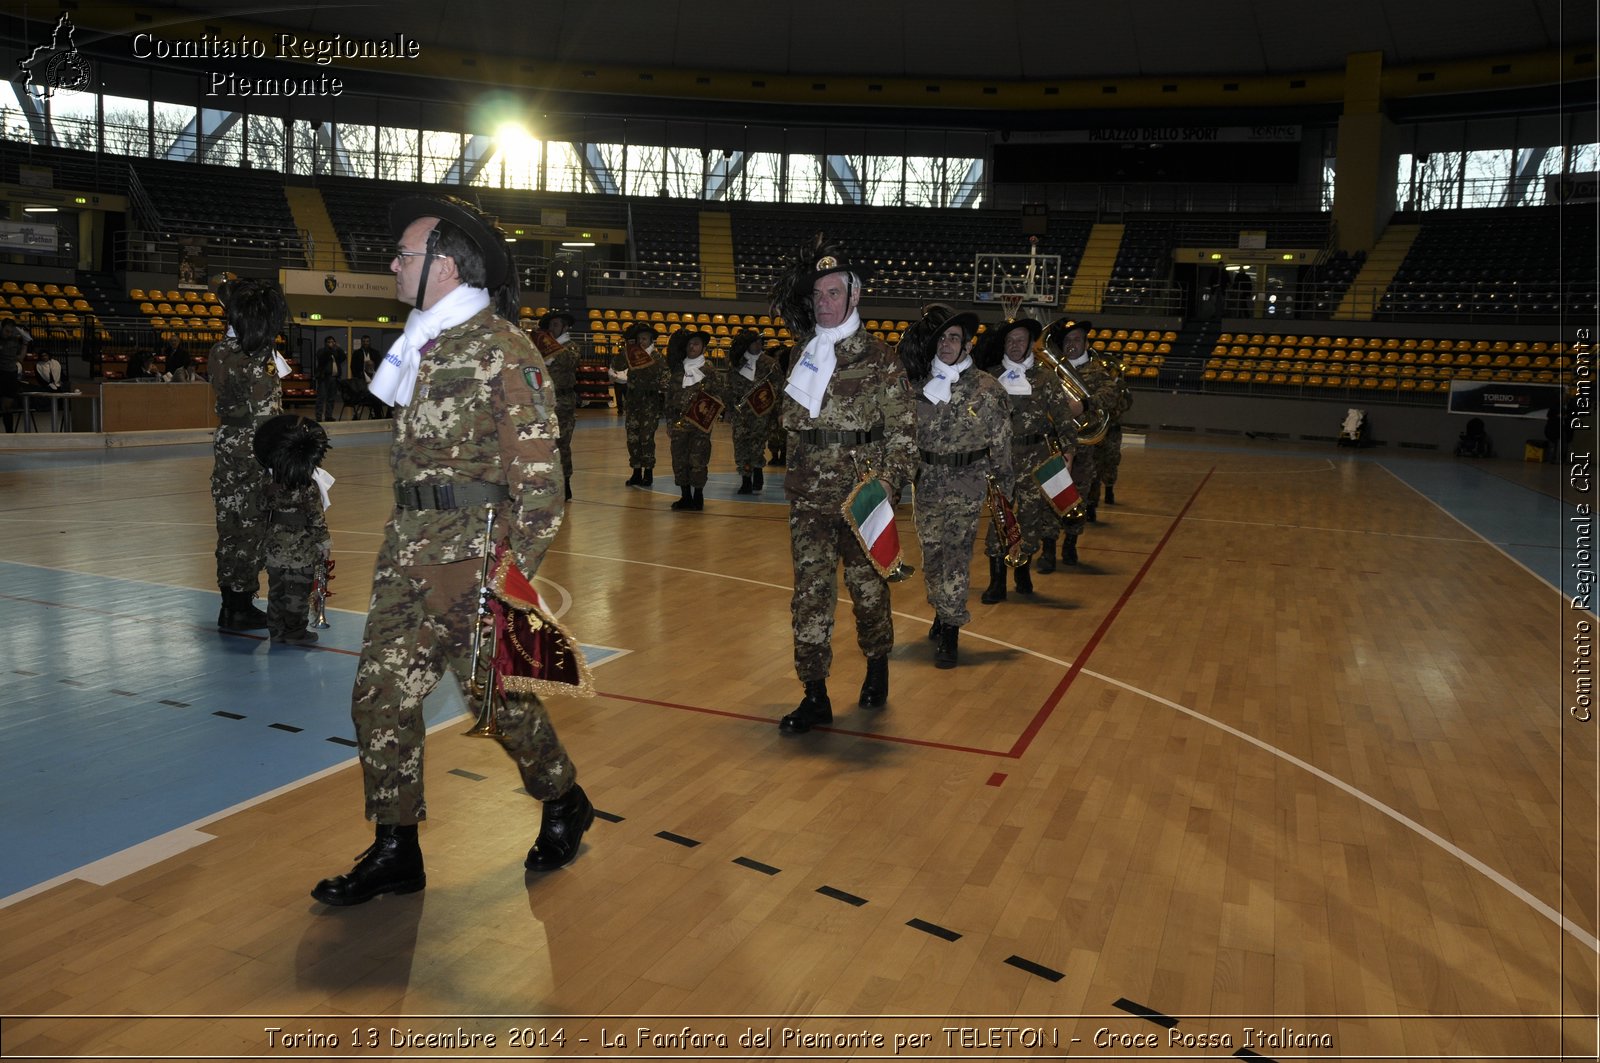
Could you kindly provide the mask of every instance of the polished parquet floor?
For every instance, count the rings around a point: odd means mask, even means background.
[[[370,839],[349,741],[348,688],[388,496],[384,438],[369,431],[334,438],[334,624],[315,650],[286,649],[215,631],[208,445],[0,453],[0,617],[10,692],[0,718],[7,849],[18,855],[0,892],[0,1057],[10,1058],[960,1058],[1581,1059],[1596,1052],[1596,723],[1574,719],[1572,663],[1595,617],[1572,609],[1528,556],[1560,554],[1570,513],[1558,468],[1154,435],[1126,451],[1118,497],[1081,541],[1082,565],[1036,578],[1037,594],[973,609],[956,671],[934,669],[921,580],[898,585],[889,707],[853,708],[863,671],[846,602],[837,614],[833,728],[795,739],[773,725],[800,697],[789,650],[787,522],[776,468],[760,501],[736,500],[726,433],[718,435],[706,511],[674,514],[669,474],[650,492],[628,488],[621,426],[606,412],[583,412],[568,518],[538,577],[596,661],[597,698],[552,702],[555,723],[601,813],[574,865],[541,878],[521,870],[539,812],[494,744],[461,736],[460,696],[441,693],[427,757],[426,892],[328,911],[307,897],[316,879],[345,869]],[[1506,533],[1475,531],[1474,511],[1507,521]],[[907,505],[899,523],[913,565],[919,560]]]

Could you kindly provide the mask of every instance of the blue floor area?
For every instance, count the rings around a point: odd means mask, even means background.
[[[215,630],[216,594],[0,562],[0,642],[7,671],[5,712],[0,713],[0,806],[8,812],[0,826],[0,899],[334,765],[354,762],[349,703],[365,616],[331,610],[316,648],[272,647],[265,639]],[[446,681],[427,701],[424,714],[430,726],[462,715],[466,708],[455,683]],[[618,652],[585,646],[591,665]]]

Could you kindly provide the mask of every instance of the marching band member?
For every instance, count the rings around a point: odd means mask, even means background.
[[[1095,357],[1088,345],[1090,322],[1062,317],[1045,329],[1044,342],[1051,353],[1078,376],[1088,391],[1088,399],[1081,403],[1071,401],[1076,419],[1104,414],[1107,418],[1117,401],[1114,381],[1101,359]],[[1083,518],[1069,517],[1063,519],[1062,563],[1069,565],[1078,563],[1076,544],[1085,522],[1095,522],[1096,516],[1093,501],[1098,490],[1095,451],[1098,440],[1094,443],[1077,442],[1073,450],[1072,477],[1087,505]],[[1046,544],[1047,555],[1054,555],[1054,544],[1052,540]],[[1040,572],[1048,571],[1041,560]]]
[[[779,410],[778,399],[783,382],[777,358],[766,350],[764,336],[753,330],[743,330],[734,338],[729,351],[726,404],[733,412],[732,428],[734,459],[742,479],[737,494],[747,495],[759,492],[764,486],[764,466],[767,441],[771,434]]]
[[[666,401],[670,452],[675,485],[681,489],[681,498],[672,504],[671,509],[682,511],[699,511],[704,509],[704,487],[707,481],[712,444],[710,432],[723,404],[718,395],[722,388],[720,372],[707,363],[706,350],[709,334],[686,328],[678,330],[669,338],[667,362],[670,379]]]
[[[626,440],[632,474],[626,482],[626,486],[650,486],[653,482],[653,469],[656,457],[655,434],[662,416],[668,375],[664,358],[654,349],[658,331],[650,323],[639,321],[630,326],[623,334],[623,350],[613,357],[612,376],[627,387],[624,409]]]
[[[556,412],[560,433],[558,446],[564,472],[564,499],[570,499],[573,469],[571,445],[575,424],[577,400],[577,375],[580,353],[570,334],[577,320],[571,312],[563,310],[551,310],[539,318],[532,339],[545,361],[556,396]]]
[[[954,314],[947,306],[933,305],[904,335],[899,348],[912,387],[921,391],[915,404],[915,429],[920,458],[915,477],[915,526],[921,546],[927,597],[936,614],[930,637],[936,640],[935,662],[940,669],[957,667],[959,629],[971,620],[967,605],[972,550],[990,476],[1009,489],[1012,481],[1010,447],[1011,428],[1008,395],[993,376],[975,369],[971,351],[978,324],[975,313]]]

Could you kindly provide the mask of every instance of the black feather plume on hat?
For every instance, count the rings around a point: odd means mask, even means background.
[[[769,297],[772,312],[781,316],[793,334],[813,331],[815,327],[814,311],[811,300],[813,285],[812,273],[824,247],[824,236],[819,231],[812,240],[798,248],[794,257],[775,281]]]
[[[950,317],[948,308],[937,303],[924,308],[922,316],[903,330],[896,351],[906,371],[909,382],[918,387],[927,382],[931,375],[932,364],[937,354],[938,337],[944,332],[944,322]]]
[[[331,444],[323,427],[316,420],[293,414],[283,414],[269,419],[257,429],[253,442],[253,448],[257,461],[270,472],[275,482],[289,488],[305,487],[313,482],[313,474],[320,465]]]

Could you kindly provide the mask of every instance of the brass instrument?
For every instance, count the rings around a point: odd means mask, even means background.
[[[330,628],[330,624],[326,616],[327,599],[330,595],[329,585],[333,576],[335,562],[331,556],[323,556],[314,578],[310,599],[312,607],[312,626],[322,629]]]
[[[987,500],[994,530],[1000,542],[1005,545],[1004,562],[1008,567],[1017,568],[1027,565],[1029,558],[1023,551],[1023,541],[1019,522],[1012,505],[1001,490],[993,474],[988,474]]]
[[[498,650],[498,620],[490,605],[492,594],[490,583],[494,560],[494,538],[495,506],[488,504],[483,559],[478,588],[477,610],[474,617],[470,669],[467,685],[467,697],[476,703],[475,722],[463,735],[498,739],[502,737],[496,710],[501,693],[495,661]]]
[[[1069,398],[1082,403],[1086,409],[1084,414],[1074,418],[1078,444],[1092,446],[1103,441],[1109,429],[1109,412],[1096,408],[1090,413],[1093,404],[1087,386],[1072,368],[1053,354],[1048,348],[1048,344],[1041,344],[1038,353],[1042,362],[1054,373],[1058,382]]]

